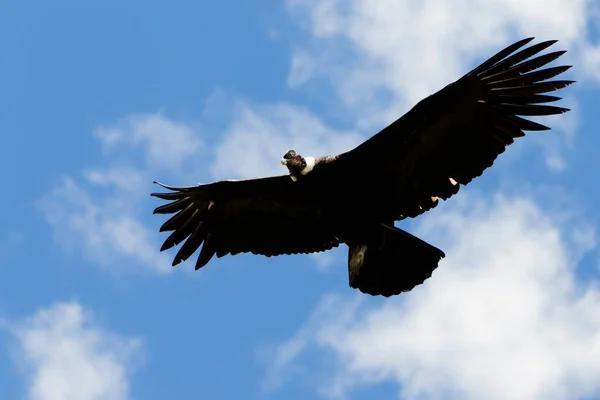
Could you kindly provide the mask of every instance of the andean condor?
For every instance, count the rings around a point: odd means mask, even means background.
[[[227,180],[190,187],[174,187],[161,185],[171,193],[151,193],[156,197],[170,202],[155,209],[154,214],[176,214],[163,224],[159,231],[172,231],[160,250],[165,250],[184,242],[174,258],[173,266],[187,259],[203,244],[194,268],[202,268],[215,255],[219,257],[247,252],[269,256],[288,254],[323,252],[345,243],[348,247],[349,286],[371,295],[392,296],[412,289],[430,277],[444,254],[441,250],[394,226],[395,221],[417,216],[435,207],[441,199],[447,199],[493,164],[496,157],[526,131],[542,131],[550,128],[518,116],[543,116],[564,113],[569,109],[542,104],[557,101],[559,97],[542,94],[563,88],[574,82],[567,80],[548,80],[568,70],[570,65],[540,69],[566,52],[558,51],[531,58],[557,41],[546,41],[515,52],[534,38],[528,38],[510,45],[456,81],[418,103],[407,113],[381,131],[350,151],[337,155],[316,158],[304,157],[292,150],[286,152],[281,161],[290,174],[246,180]]]

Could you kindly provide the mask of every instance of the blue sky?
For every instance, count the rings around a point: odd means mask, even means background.
[[[5,142],[0,148],[0,174],[5,190],[0,241],[0,385],[3,398],[102,400],[197,398],[229,399],[306,398],[492,398],[557,399],[592,398],[600,392],[600,297],[596,240],[600,220],[595,201],[600,194],[595,171],[600,167],[597,113],[600,91],[599,3],[588,0],[554,2],[543,9],[506,0],[489,3],[425,0],[421,6],[393,1],[323,0],[184,2],[53,1],[3,2],[0,8],[0,127]],[[568,49],[565,61],[575,66],[566,74],[579,82],[561,94],[572,113],[543,120],[554,130],[528,136],[511,147],[485,175],[423,218],[401,224],[444,250],[447,256],[429,282],[410,293],[388,300],[363,296],[348,287],[345,247],[323,255],[268,259],[246,255],[216,259],[200,271],[193,272],[193,260],[171,269],[173,251],[160,255],[162,217],[150,214],[158,202],[149,197],[154,179],[174,185],[285,172],[278,161],[289,147],[313,156],[347,150],[408,110],[417,100],[441,88],[504,46],[526,36],[560,40],[552,49]]]

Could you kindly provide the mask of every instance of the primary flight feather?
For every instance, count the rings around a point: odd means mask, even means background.
[[[447,199],[458,192],[460,187],[483,173],[514,139],[525,135],[524,131],[542,131],[550,128],[522,117],[561,114],[569,109],[550,105],[561,98],[545,94],[566,87],[575,81],[551,79],[571,68],[567,66],[542,68],[566,52],[557,51],[533,57],[557,41],[547,41],[519,50],[534,39],[526,38],[507,47],[456,81],[418,103],[407,113],[355,148],[342,154],[315,158],[302,156],[290,149],[280,162],[287,167],[289,174],[248,180],[228,180],[190,187],[173,187],[161,184],[170,193],[151,193],[168,203],[153,210],[158,214],[174,214],[159,230],[171,232],[160,250],[164,251],[182,243],[173,260],[173,266],[189,258],[201,247],[196,263],[196,269],[203,267],[215,256],[219,257],[247,252],[269,256],[327,251],[343,243],[348,246],[349,285],[367,294],[389,296],[410,290],[430,277],[444,254],[441,250],[394,226],[395,221],[419,215],[435,207],[441,199]]]

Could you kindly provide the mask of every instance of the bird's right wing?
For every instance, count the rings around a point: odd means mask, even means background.
[[[286,175],[258,179],[221,181],[213,183],[189,187],[173,187],[160,184],[172,193],[152,193],[151,195],[170,202],[155,209],[154,214],[175,214],[161,226],[160,231],[172,231],[171,235],[166,239],[161,249],[163,251],[184,242],[174,258],[173,266],[187,259],[202,245],[196,264],[196,270],[206,265],[215,254],[219,257],[247,252],[269,256],[284,254],[311,253],[328,250],[340,244],[322,217],[320,211],[314,202],[304,189],[304,183],[294,182]]]

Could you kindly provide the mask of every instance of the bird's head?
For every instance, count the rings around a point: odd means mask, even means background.
[[[281,164],[287,167],[291,177],[295,182],[299,175],[305,175],[313,169],[315,162],[312,157],[307,157],[305,158],[298,154],[294,150],[290,150],[286,152],[281,160]]]

